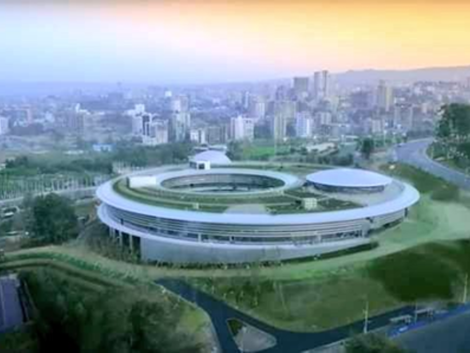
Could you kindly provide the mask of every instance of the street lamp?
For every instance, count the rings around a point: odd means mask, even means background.
[[[366,296],[365,303],[364,316],[364,320],[363,333],[366,334],[367,334],[368,330],[369,314],[369,302],[367,297]]]
[[[469,276],[467,272],[464,279],[464,287],[462,299],[463,304],[465,304],[467,302],[468,290],[468,282]]]

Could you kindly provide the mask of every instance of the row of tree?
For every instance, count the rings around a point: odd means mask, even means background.
[[[436,134],[437,140],[434,146],[435,157],[441,156],[454,161],[460,167],[470,167],[470,105],[464,104],[451,104],[443,107],[442,110],[441,118],[436,129]]]
[[[43,196],[33,197],[26,195],[20,209],[11,219],[1,222],[0,227],[0,236],[3,236],[11,230],[28,232],[28,246],[54,244],[58,244],[66,242],[77,237],[79,233],[79,222],[71,200],[53,193]]]
[[[178,163],[186,160],[191,153],[192,149],[192,143],[175,143],[162,145],[151,147],[141,146],[137,146],[129,142],[122,142],[117,144],[114,151],[107,153],[86,155],[85,157],[67,157],[56,159],[51,157],[47,158],[39,157],[32,158],[27,156],[21,156],[11,159],[6,162],[5,169],[0,173],[14,175],[28,175],[35,176],[39,174],[90,173],[111,174],[113,170],[113,163],[120,162],[139,167],[160,165]]]
[[[202,348],[193,335],[185,330],[176,328],[184,312],[184,306],[168,296],[160,295],[155,299],[149,300],[149,296],[156,296],[145,290],[141,291],[129,290],[112,290],[104,292],[85,290],[64,277],[58,276],[46,270],[23,273],[23,279],[27,284],[35,304],[34,326],[39,345],[39,352],[66,352],[70,353],[93,352],[133,353],[200,353]]]

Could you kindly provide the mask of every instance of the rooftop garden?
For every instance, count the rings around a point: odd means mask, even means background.
[[[116,192],[128,199],[150,205],[182,210],[220,213],[229,212],[239,213],[244,204],[255,213],[279,215],[284,214],[309,213],[331,211],[355,208],[361,206],[352,202],[330,198],[310,188],[298,187],[282,191],[277,189],[266,190],[261,193],[235,192],[230,194],[225,192],[218,195],[212,193],[192,193],[176,189],[171,190],[158,187],[129,188],[127,177],[114,182],[113,188]],[[292,170],[299,172],[303,170],[302,176],[313,171],[315,167],[311,165],[291,165],[285,166],[273,164],[257,165],[243,164],[236,167],[264,169],[288,172]],[[308,208],[303,205],[304,199],[317,199],[316,207]]]

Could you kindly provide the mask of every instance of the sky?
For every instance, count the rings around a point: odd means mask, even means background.
[[[157,0],[153,1],[97,0],[58,1],[38,0],[0,0],[0,81],[122,82],[175,83],[182,84],[261,80],[310,74],[315,70],[326,69],[335,72],[366,69],[404,69],[426,67],[470,65],[470,0],[438,0],[309,0]]]

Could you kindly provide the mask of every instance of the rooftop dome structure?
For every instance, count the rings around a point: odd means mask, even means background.
[[[191,161],[196,162],[209,162],[212,164],[229,164],[232,162],[231,161],[223,152],[211,150],[208,150],[197,154],[191,158]]]
[[[366,191],[381,191],[388,185],[392,183],[392,179],[381,174],[365,170],[346,168],[341,168],[339,169],[330,169],[317,172],[307,175],[306,178],[308,182],[313,184],[317,187],[324,188],[328,188],[332,191],[334,189],[343,189],[341,190],[349,189],[359,191],[361,190]]]

